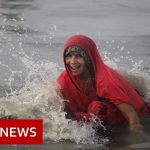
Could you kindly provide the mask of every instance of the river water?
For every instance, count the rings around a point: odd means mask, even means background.
[[[122,134],[122,130],[118,129],[115,133],[113,137],[105,137],[97,138],[92,127],[94,120],[89,124],[78,124],[77,122],[65,119],[65,114],[63,110],[63,101],[57,94],[56,90],[57,86],[55,80],[60,73],[64,68],[62,61],[62,57],[63,45],[67,38],[76,33],[84,34],[91,37],[96,42],[103,59],[109,65],[120,72],[130,82],[144,95],[146,102],[150,100],[150,51],[150,1],[148,0],[96,0],[60,0],[0,0],[0,100],[1,104],[0,109],[0,117],[12,114],[20,118],[42,118],[44,121],[44,145],[38,145],[28,146],[8,145],[0,146],[0,149],[49,149],[60,150],[83,149],[83,150],[112,149],[127,150],[134,149],[129,146],[131,144],[142,143],[143,148],[147,143],[143,144],[147,140],[137,138],[133,135],[130,135],[126,132]],[[146,133],[149,133],[149,118],[143,122]],[[140,148],[141,144],[136,147]]]

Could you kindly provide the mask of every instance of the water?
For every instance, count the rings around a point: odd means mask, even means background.
[[[63,110],[63,99],[56,93],[57,85],[54,81],[63,69],[62,56],[63,45],[67,38],[76,33],[86,34],[95,40],[102,56],[106,63],[116,69],[143,94],[145,95],[145,100],[149,102],[150,96],[150,79],[149,75],[150,71],[150,45],[149,41],[150,37],[150,9],[150,0],[134,0],[130,1],[124,0],[94,0],[78,0],[74,1],[66,0],[5,0],[1,0],[0,3],[0,86],[0,116],[10,115],[14,115],[19,118],[43,118],[44,122],[44,145],[22,146],[10,145],[0,146],[1,149],[56,149],[60,150],[81,149],[85,150],[88,149],[92,150],[103,149],[121,149],[128,150],[132,149],[127,145],[144,142],[146,141],[142,138],[138,139],[133,135],[128,134],[128,132],[122,133],[122,130],[118,130],[113,137],[105,137],[97,138],[93,129],[94,117],[90,124],[78,124],[77,122],[65,119],[65,114]],[[143,123],[146,133],[150,133],[148,125],[150,121],[148,117]]]

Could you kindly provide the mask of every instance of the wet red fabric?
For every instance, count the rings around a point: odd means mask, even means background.
[[[143,116],[147,114],[149,112],[148,108],[143,99],[128,82],[121,77],[118,73],[106,65],[104,63],[102,60],[95,43],[90,38],[83,35],[75,35],[68,39],[68,40],[64,46],[64,53],[68,47],[75,45],[80,47],[83,49],[90,59],[93,65],[94,70],[95,74],[96,88],[95,94],[99,97],[103,97],[109,100],[109,102],[105,103],[102,102],[95,98],[87,97],[79,86],[76,81],[76,77],[72,76],[72,75],[67,67],[65,71],[59,76],[58,80],[62,94],[67,101],[65,103],[65,108],[67,112],[73,112],[74,114],[75,119],[80,120],[84,118],[89,118],[89,117],[91,113],[96,115],[97,116],[101,119],[102,118],[106,124],[109,122],[109,124],[116,125],[127,124],[126,120],[125,119],[121,113],[117,108],[116,105],[118,105],[122,103],[126,103],[132,105],[137,112],[139,116]],[[101,111],[103,106],[107,107],[107,111]]]

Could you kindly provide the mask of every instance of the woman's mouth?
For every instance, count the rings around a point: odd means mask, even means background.
[[[77,71],[80,67],[80,65],[78,64],[76,65],[70,65],[69,68],[74,71]]]

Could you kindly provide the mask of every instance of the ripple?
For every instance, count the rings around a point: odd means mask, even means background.
[[[21,34],[30,33],[35,33],[36,31],[31,29],[28,27],[26,27],[18,25],[2,25],[4,26],[0,26],[0,30],[5,31],[9,31]]]
[[[34,8],[32,2],[35,0],[4,0],[0,6],[0,8],[4,8],[15,9],[24,9],[28,8],[29,10],[29,8],[32,9]]]

